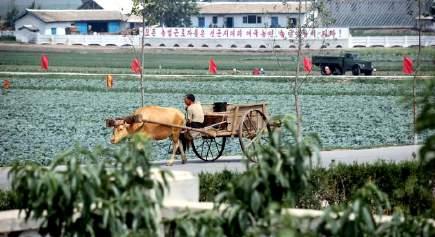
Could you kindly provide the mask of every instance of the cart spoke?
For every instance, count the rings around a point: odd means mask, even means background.
[[[218,144],[214,139],[214,143],[217,150],[215,151],[219,152],[219,148]]]

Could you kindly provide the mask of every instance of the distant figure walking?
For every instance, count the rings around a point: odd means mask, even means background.
[[[113,79],[111,74],[108,74],[106,77],[106,86],[109,90],[110,89],[113,87]]]
[[[331,69],[327,66],[324,67],[324,72],[325,74],[323,75],[332,75],[332,73]]]

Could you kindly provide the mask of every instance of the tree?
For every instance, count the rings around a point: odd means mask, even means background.
[[[134,0],[133,13],[141,16],[141,9],[145,9],[146,14],[145,18],[148,25],[157,25],[171,27],[186,27],[191,26],[191,16],[198,14],[198,8],[195,0],[188,0],[184,1],[178,0],[163,0],[159,1],[155,0]]]
[[[303,78],[300,78],[300,68],[302,53],[302,46],[304,42],[304,32],[306,28],[313,28],[321,26],[326,26],[334,22],[334,19],[331,18],[330,14],[325,5],[323,0],[304,1],[304,7],[308,15],[307,16],[304,24],[302,24],[302,0],[299,0],[297,10],[298,10],[297,31],[296,36],[297,42],[296,75],[294,80],[291,84],[292,92],[294,99],[294,105],[296,116],[297,137],[298,141],[301,141],[303,128],[302,127],[302,110],[301,101],[299,96],[301,88],[303,84],[307,79],[307,77]],[[288,6],[289,11],[291,9],[287,1],[284,1],[283,4]]]
[[[6,17],[6,27],[10,27],[13,28],[14,26],[15,20],[17,19],[19,12],[15,4],[13,4],[11,9],[7,12]]]
[[[132,14],[142,16],[142,24],[144,28],[145,25],[152,26],[157,24],[171,27],[176,26],[190,26],[191,24],[190,16],[198,13],[198,9],[195,0],[188,0],[184,1],[176,0],[165,0],[161,1],[157,0],[133,0]],[[141,42],[141,72],[140,77],[141,99],[141,105],[144,106],[144,58],[144,49],[145,31],[142,29]],[[136,52],[136,50],[133,45],[134,52]]]
[[[34,0],[28,8],[29,9],[41,9],[41,6],[39,5],[37,5],[36,0]]]

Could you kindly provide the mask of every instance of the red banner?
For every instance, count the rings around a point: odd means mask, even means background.
[[[44,55],[41,56],[41,61],[40,63],[41,69],[48,71],[49,63],[49,61],[48,56]]]

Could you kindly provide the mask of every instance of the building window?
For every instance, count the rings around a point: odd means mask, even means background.
[[[297,22],[296,18],[289,18],[288,24],[290,28],[293,28],[297,26]]]
[[[246,24],[261,24],[262,22],[262,17],[260,16],[253,15],[249,15],[247,16],[243,16],[243,23]]]
[[[203,28],[205,27],[205,18],[203,17],[198,17],[198,27]]]
[[[217,24],[218,22],[218,17],[217,16],[213,16],[212,21],[213,24]]]
[[[256,24],[257,17],[255,16],[257,15],[248,15],[248,24]]]
[[[51,27],[51,35],[56,35],[57,33],[57,28],[53,27],[52,29]]]

